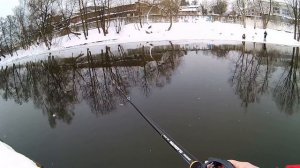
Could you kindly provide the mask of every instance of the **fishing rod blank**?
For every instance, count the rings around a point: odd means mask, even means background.
[[[190,165],[190,168],[234,168],[230,162],[226,160],[223,160],[215,158],[210,158],[202,164],[193,156],[189,153],[182,147],[178,145],[178,143],[163,131],[154,121],[140,110],[121,89],[120,87],[117,87],[117,89],[126,99],[142,117],[164,140]]]
[[[188,164],[191,164],[195,159],[196,161],[195,157],[189,156],[185,151],[187,150],[183,149],[177,145],[175,141],[164,132],[158,125],[154,123],[154,121],[147,116],[138,109],[133,103],[130,99],[130,98],[126,96],[126,99],[135,109],[150,125],[170,146],[176,151]]]

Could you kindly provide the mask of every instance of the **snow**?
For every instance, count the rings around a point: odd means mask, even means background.
[[[23,155],[17,152],[12,148],[4,143],[0,141],[0,167],[3,168],[38,168],[34,162]]]
[[[74,48],[78,48],[81,46],[101,46],[117,44],[125,44],[139,42],[178,41],[198,41],[200,42],[204,40],[228,42],[227,43],[246,41],[247,42],[267,43],[291,46],[299,46],[299,42],[293,39],[293,33],[289,32],[270,29],[265,29],[268,33],[267,39],[265,42],[263,36],[265,30],[257,28],[255,30],[252,25],[248,25],[247,28],[243,28],[240,24],[213,22],[206,21],[205,19],[189,19],[189,23],[181,22],[173,23],[172,29],[168,32],[169,23],[151,23],[150,25],[145,24],[142,28],[137,28],[139,24],[135,23],[123,25],[120,33],[118,35],[115,31],[114,25],[112,22],[108,35],[99,34],[97,29],[89,30],[89,35],[86,41],[82,33],[78,38],[74,35],[70,35],[71,39],[67,36],[60,37],[53,39],[53,45],[50,51],[43,45],[37,46],[33,46],[29,49],[25,51],[24,50],[20,50],[15,53],[13,57],[7,55],[6,58],[1,58],[0,66],[9,66],[15,63],[23,63],[29,61],[37,61],[42,59],[46,59],[49,55],[55,53],[58,55],[61,53]],[[246,39],[242,41],[242,35],[246,34]]]

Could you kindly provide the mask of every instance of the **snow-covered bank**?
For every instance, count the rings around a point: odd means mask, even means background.
[[[36,164],[34,162],[23,155],[17,152],[12,148],[4,143],[0,141],[0,167],[3,168],[38,168]]]
[[[247,39],[243,40],[249,42],[267,43],[292,46],[299,46],[300,43],[293,39],[293,34],[287,32],[267,29],[268,34],[266,42],[263,37],[265,29],[254,29],[252,26],[245,29],[241,25],[237,24],[214,22],[210,22],[202,20],[194,23],[174,23],[172,28],[170,31],[166,31],[170,23],[151,23],[151,25],[146,25],[140,30],[137,29],[137,24],[129,24],[122,27],[122,30],[119,34],[115,33],[114,27],[111,27],[107,36],[103,36],[103,34],[99,34],[97,29],[90,30],[89,35],[86,41],[83,34],[78,37],[70,35],[71,39],[67,36],[60,37],[53,40],[53,45],[50,51],[44,46],[34,46],[27,50],[20,50],[12,57],[8,56],[0,61],[0,67],[17,63],[22,62],[22,60],[32,58],[33,61],[37,55],[47,55],[51,52],[55,52],[71,48],[75,48],[81,45],[103,45],[120,44],[134,42],[172,41],[183,41],[206,40],[231,41],[230,43],[234,41],[242,41],[242,35],[245,34]]]

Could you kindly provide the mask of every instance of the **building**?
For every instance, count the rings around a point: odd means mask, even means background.
[[[87,22],[95,22],[98,18],[103,16],[104,17],[112,19],[117,18],[136,17],[141,16],[145,16],[149,13],[150,16],[160,15],[161,16],[162,14],[161,9],[157,6],[151,6],[148,4],[140,2],[134,2],[136,3],[117,6],[115,6],[110,8],[106,8],[96,7],[96,11],[94,6],[89,6],[86,8],[87,14],[83,17],[87,18]],[[78,13],[73,17],[71,19],[71,23],[76,24],[81,22],[81,17],[80,13]]]
[[[200,6],[198,5],[190,5],[188,6],[180,6],[180,7],[179,11],[178,16],[196,16],[200,15]]]
[[[245,11],[247,16],[255,16],[269,13],[270,5],[270,1],[268,0],[258,0],[254,1],[249,1],[249,2],[246,6],[246,11]],[[272,0],[270,16],[275,16],[283,18],[291,18],[292,15],[291,12],[292,11],[290,5],[285,2],[286,1],[278,0]]]

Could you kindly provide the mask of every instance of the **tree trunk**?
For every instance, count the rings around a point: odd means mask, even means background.
[[[262,15],[263,29],[266,29],[267,27],[266,19],[266,15],[264,14]]]
[[[98,10],[97,9],[96,0],[94,0],[94,6],[95,10],[94,8],[96,15],[96,22],[99,35],[101,33],[100,28],[100,26],[98,18],[98,11],[97,13]]]
[[[167,31],[170,31],[172,27],[173,21],[173,16],[171,11],[170,16],[170,25]]]
[[[108,34],[108,30],[110,26],[110,0],[107,0],[107,16],[106,29],[105,30],[106,34]]]
[[[107,33],[106,32],[106,27],[105,29],[106,25],[106,21],[104,20],[106,20],[105,13],[105,3],[102,7],[101,12],[101,27],[104,35],[105,37]]]
[[[86,6],[83,6],[84,16],[85,24],[86,34],[88,37],[89,26],[88,28],[87,14]],[[83,1],[82,2],[83,4]]]
[[[83,15],[82,13],[81,0],[78,0],[79,5],[79,9],[81,21],[83,31],[86,41],[87,39],[87,35],[85,29],[85,25]]]
[[[246,25],[245,14],[242,14],[242,17],[243,27],[246,28]]]
[[[138,10],[139,8],[138,12],[139,18],[140,27],[142,28],[143,25],[142,24],[141,11],[141,5],[140,0],[138,2]]]
[[[298,23],[297,18],[295,17],[294,30],[294,39],[296,40],[297,31],[297,27]]]
[[[295,6],[293,10],[294,12],[294,21],[295,19],[294,24],[294,37],[295,41],[297,37],[297,33],[298,19],[298,0],[295,1]]]
[[[300,39],[300,26],[299,21],[297,21],[298,32],[298,36],[297,41],[299,41]],[[298,10],[298,15],[300,12],[300,7]],[[298,20],[298,16],[297,19]]]

